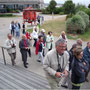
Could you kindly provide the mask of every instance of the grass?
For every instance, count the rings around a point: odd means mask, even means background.
[[[56,19],[43,22],[45,23],[40,27],[40,32],[41,30],[41,29],[45,29],[47,35],[48,31],[52,31],[54,36],[55,36],[59,37],[61,33],[61,31],[65,31],[66,29],[65,22],[65,18],[60,18]],[[90,27],[87,32],[83,34],[79,35],[67,34],[68,39],[72,39],[75,40],[79,38],[80,38],[84,41],[86,41],[90,40]],[[28,29],[27,31],[31,32],[32,34],[33,29]]]
[[[90,39],[90,28],[88,28],[87,32],[86,32],[83,34],[77,35],[73,35],[67,34],[68,39],[72,39],[75,40],[79,38],[80,38],[84,41],[89,41]]]
[[[28,29],[25,31],[32,33],[33,31],[33,29]]]
[[[82,38],[82,40],[89,41],[90,41],[90,27],[87,32],[83,34],[78,36],[80,38]]]
[[[57,19],[44,22],[44,24],[40,27],[40,31],[43,27],[45,30],[47,35],[48,31],[52,31],[54,36],[60,36],[60,32],[63,31],[65,31],[65,18],[61,18],[63,19],[59,18]]]

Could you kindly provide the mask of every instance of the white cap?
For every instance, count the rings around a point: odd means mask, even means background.
[[[40,30],[43,32],[45,32],[45,29]]]

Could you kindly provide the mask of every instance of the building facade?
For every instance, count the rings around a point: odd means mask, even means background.
[[[18,10],[22,10],[26,8],[26,7],[30,7],[29,6],[34,8],[35,9],[42,9],[44,6],[44,0],[0,0],[0,9],[9,9]]]

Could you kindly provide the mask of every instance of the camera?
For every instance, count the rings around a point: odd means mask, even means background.
[[[14,43],[12,47],[12,48],[16,47]]]
[[[61,67],[59,63],[58,67],[57,72],[63,72],[64,71]]]

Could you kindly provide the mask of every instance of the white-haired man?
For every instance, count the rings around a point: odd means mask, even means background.
[[[52,90],[58,90],[58,85],[60,81],[63,76],[66,77],[67,77],[69,69],[69,55],[67,51],[65,51],[66,49],[66,42],[62,39],[60,39],[55,43],[56,47],[56,48],[48,52],[46,56],[45,55],[44,64],[43,66],[46,73],[46,76],[48,81],[50,85]]]
[[[13,37],[12,39],[12,36],[9,32],[7,35],[8,38],[5,43],[5,46],[7,50],[9,55],[10,55],[13,67],[15,65],[16,53],[16,41]]]
[[[23,34],[22,39],[21,41],[20,39],[19,46],[22,57],[22,60],[25,68],[29,68],[27,66],[28,63],[27,62],[27,53],[29,49],[30,45],[27,39],[26,40],[26,35]]]

